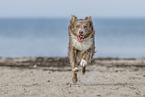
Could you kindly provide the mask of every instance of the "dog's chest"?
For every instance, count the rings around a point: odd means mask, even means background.
[[[76,36],[72,36],[71,39],[72,37],[72,43],[71,41],[72,45],[73,46],[77,49],[84,52],[85,51],[86,51],[92,46],[93,42],[93,38],[88,38],[90,39],[85,40],[82,42],[80,42],[78,41]]]

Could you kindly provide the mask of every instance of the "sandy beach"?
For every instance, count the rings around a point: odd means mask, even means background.
[[[80,69],[78,76],[79,80],[77,84],[74,85],[71,80],[72,78],[72,73],[71,68],[67,62],[67,58],[41,58],[41,62],[36,58],[18,58],[10,59],[0,58],[0,97],[145,97],[145,59],[112,59],[108,58],[102,59],[104,58],[98,58],[94,59],[92,63],[88,65],[86,74],[84,76],[81,72],[81,67],[79,67]],[[52,63],[56,65],[47,65],[52,62]],[[46,66],[43,64],[47,64]],[[30,65],[29,63],[31,63],[31,66]],[[61,64],[63,65],[58,65]]]

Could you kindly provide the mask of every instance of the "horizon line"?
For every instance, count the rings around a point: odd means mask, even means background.
[[[72,16],[68,17],[0,17],[0,19],[70,19],[71,17]],[[93,17],[92,15],[92,19],[145,19],[145,17]],[[82,18],[77,18],[80,19]],[[84,18],[85,18],[85,17],[84,16]]]

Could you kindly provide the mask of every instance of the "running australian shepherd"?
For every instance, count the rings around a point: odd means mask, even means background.
[[[73,15],[72,15],[68,29],[69,31],[69,45],[68,58],[69,56],[70,63],[72,67],[73,74],[73,78],[72,79],[73,83],[76,83],[78,79],[77,78],[77,73],[79,70],[78,66],[81,65],[82,67],[82,72],[84,75],[86,71],[86,67],[89,62],[91,62],[95,53],[95,43],[94,39],[95,35],[95,31],[93,25],[92,19],[91,16],[87,17],[84,19],[77,19],[77,17]]]

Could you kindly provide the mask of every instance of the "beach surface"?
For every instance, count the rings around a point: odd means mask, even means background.
[[[132,58],[133,59],[103,58],[98,58],[94,59],[92,63],[87,66],[87,71],[85,75],[84,76],[81,72],[81,67],[79,67],[80,71],[78,73],[78,82],[75,84],[72,83],[72,73],[71,68],[68,63],[68,59],[66,58],[0,58],[0,97],[145,97],[145,59],[141,58],[140,59],[136,59]]]

